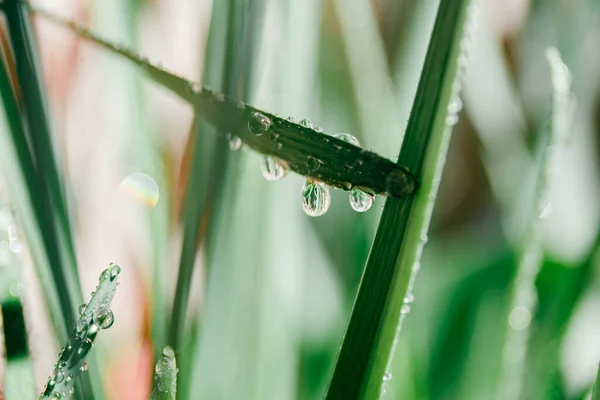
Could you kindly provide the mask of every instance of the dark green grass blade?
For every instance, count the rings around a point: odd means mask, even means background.
[[[407,167],[421,182],[416,196],[387,200],[371,251],[328,391],[327,399],[378,398],[381,392],[383,379],[392,353],[399,323],[404,297],[409,293],[413,278],[413,271],[418,270],[418,263],[424,242],[449,140],[449,131],[445,125],[448,106],[455,89],[457,67],[469,1],[442,0],[440,5],[421,78],[398,163]]]
[[[78,285],[78,272],[76,264],[72,236],[70,230],[67,207],[57,165],[53,151],[52,134],[48,109],[41,79],[37,51],[27,8],[21,0],[6,0],[5,9],[12,48],[14,54],[19,85],[22,93],[23,110],[28,126],[27,133],[35,165],[38,171],[43,171],[43,179],[39,178],[38,185],[43,185],[44,189],[48,196],[47,202],[52,204],[53,211],[51,215],[57,225],[61,240],[65,242],[64,249],[66,257],[63,261]]]
[[[194,106],[196,114],[217,128],[219,132],[230,132],[239,137],[251,148],[261,153],[271,155],[286,162],[291,169],[299,174],[316,178],[332,186],[346,190],[354,186],[370,188],[376,193],[400,197],[410,194],[414,189],[414,182],[410,173],[405,169],[389,160],[355,146],[312,129],[242,103],[224,95],[201,87],[183,78],[150,64],[146,59],[131,51],[104,40],[78,24],[64,20],[52,14],[36,9],[34,11],[76,32],[83,37],[111,51],[119,54],[143,68],[156,83],[170,90]],[[255,122],[257,113],[267,117],[270,121],[269,128],[262,134],[256,135],[251,132],[248,125]]]

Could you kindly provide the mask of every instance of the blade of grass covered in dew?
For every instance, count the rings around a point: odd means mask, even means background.
[[[552,47],[546,51],[551,71],[553,94],[551,125],[549,132],[541,137],[539,146],[540,158],[537,168],[537,176],[532,210],[529,218],[515,278],[512,296],[507,321],[508,323],[499,389],[499,398],[520,398],[523,387],[523,379],[529,334],[531,315],[535,310],[537,299],[535,282],[541,267],[543,256],[543,220],[549,209],[548,183],[552,178],[552,171],[555,166],[556,154],[568,134],[574,103],[570,90],[571,84],[571,76],[567,66],[563,63],[557,50]]]
[[[14,218],[9,207],[0,198],[0,307],[2,315],[6,362],[4,385],[4,395],[7,400],[30,398],[35,398],[35,383],[28,345],[28,337],[21,298],[20,270],[21,266],[15,253],[20,251],[20,239],[15,234],[16,227]]]
[[[411,193],[414,189],[414,178],[401,166],[376,154],[313,129],[279,117],[205,88],[153,65],[137,54],[102,39],[82,26],[36,8],[31,10],[74,31],[81,36],[107,49],[120,55],[142,67],[152,80],[173,92],[194,106],[197,115],[213,125],[221,132],[230,132],[238,137],[251,148],[261,153],[273,156],[285,162],[290,169],[302,175],[315,178],[337,188],[348,190],[353,187],[365,187],[379,194],[401,197]]]
[[[387,199],[348,325],[327,394],[327,399],[364,398],[378,398],[384,388],[384,376],[389,366],[402,316],[406,311],[405,299],[409,299],[415,273],[418,269],[420,255],[426,240],[426,235],[450,137],[451,127],[445,126],[456,123],[456,112],[453,108],[460,86],[457,79],[458,64],[466,63],[466,41],[463,37],[469,1],[441,0],[410,120],[398,161],[405,166],[420,180],[420,187],[415,196],[411,196],[400,199]]]
[[[81,294],[79,290],[79,276],[77,268],[73,240],[69,220],[68,211],[58,167],[55,159],[48,107],[40,73],[40,66],[37,48],[33,34],[28,9],[21,0],[6,0],[4,5],[10,39],[14,55],[19,85],[22,95],[22,111],[29,127],[26,132],[35,164],[38,171],[38,185],[42,186],[48,198],[46,202],[50,203],[53,210],[50,216],[57,228],[58,239],[64,256],[63,263],[69,272],[66,276],[69,284],[77,303],[81,303]]]
[[[167,346],[163,350],[161,356],[156,364],[154,378],[150,400],[176,400],[177,380],[177,375],[178,369],[174,351],[171,347]]]
[[[75,379],[83,372],[88,370],[86,359],[91,349],[99,331],[110,328],[114,322],[114,315],[111,309],[111,305],[115,294],[121,269],[117,264],[110,263],[109,267],[100,274],[99,281],[88,303],[79,306],[79,318],[68,339],[63,349],[59,354],[58,359],[43,391],[40,396],[40,400],[66,399],[75,393]],[[84,399],[92,398],[89,393],[84,393]]]
[[[395,108],[396,100],[391,78],[389,72],[383,44],[377,25],[372,3],[367,0],[334,0],[333,4],[339,21],[350,67],[361,127],[362,137],[365,147],[376,149],[387,157],[395,157],[394,150],[400,147],[402,139],[402,124]]]

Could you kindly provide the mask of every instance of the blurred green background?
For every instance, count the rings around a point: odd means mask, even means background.
[[[194,119],[190,107],[144,78],[138,69],[61,28],[34,18],[61,169],[64,173],[83,291],[88,293],[110,260],[124,267],[114,306],[116,323],[96,341],[95,352],[107,398],[131,400],[149,398],[154,353],[164,345],[181,251],[182,227],[189,216],[182,204],[186,181],[193,179],[198,198],[205,199],[185,337],[179,364],[179,397],[185,399],[322,399],[384,203],[381,197],[367,213],[355,213],[349,206],[346,192],[333,189],[331,210],[323,217],[311,219],[301,211],[300,192],[304,178],[292,173],[280,182],[268,182],[261,177],[259,155],[246,148],[232,152],[220,145],[214,130]],[[552,174],[548,206],[543,214],[543,267],[537,279],[539,305],[515,329],[531,329],[527,354],[509,354],[508,358],[525,361],[523,399],[583,399],[590,394],[600,356],[600,283],[597,258],[599,218],[598,139],[600,132],[600,3],[596,0],[484,0],[469,39],[471,43],[463,87],[464,108],[454,134],[411,306],[398,343],[386,399],[498,399],[510,299],[535,170],[537,140],[549,124],[552,88],[545,53],[548,46],[557,47],[573,76],[572,90],[577,103],[568,137],[558,151],[557,165]],[[366,147],[395,161],[410,111],[439,0],[86,0],[39,1],[33,3],[85,24],[104,37],[140,52],[164,68],[282,116],[308,118],[329,133],[350,132]],[[59,350],[44,305],[27,246],[18,252],[0,235],[0,276],[8,282],[17,267],[22,271],[17,295],[23,299],[38,392],[43,386]],[[156,183],[159,191],[141,194],[121,183],[133,173],[148,174]],[[199,175],[189,172],[194,142],[203,154]],[[9,191],[3,191],[0,207],[11,202]]]

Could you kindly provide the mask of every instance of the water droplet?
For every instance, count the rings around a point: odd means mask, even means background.
[[[319,169],[320,165],[320,162],[316,158],[312,156],[308,156],[306,160],[306,165],[309,171],[312,172],[313,172]]]
[[[357,138],[351,134],[347,133],[339,133],[334,135],[334,137],[339,139],[345,142],[352,144],[356,146],[360,146],[360,144]]]
[[[459,119],[457,114],[453,113],[449,113],[451,114],[448,114],[445,120],[446,127],[447,126],[453,126],[457,124]]]
[[[109,309],[107,310],[102,310],[94,314],[93,319],[94,317],[94,323],[98,325],[101,329],[107,329],[111,327],[113,325],[114,321],[114,313]]]
[[[110,273],[110,280],[112,281],[120,274],[121,270],[121,269],[118,265],[114,264],[111,264]]]
[[[410,194],[415,190],[415,184],[414,180],[410,174],[406,170],[402,169],[395,169],[390,172],[386,177],[386,190],[391,196],[398,197],[405,195]]]
[[[528,308],[523,306],[517,306],[510,312],[509,319],[509,324],[512,329],[517,330],[522,330],[528,327],[531,321],[531,314]]]
[[[301,191],[301,202],[303,210],[308,216],[316,217],[324,215],[328,211],[331,201],[331,196],[328,188],[324,183],[307,179],[304,184]]]
[[[401,314],[404,315],[408,314],[409,313],[411,309],[410,305],[406,304],[404,304],[401,309]]]
[[[280,150],[283,148],[283,144],[281,142],[277,142],[279,143],[276,143],[276,147],[279,151]]]
[[[81,365],[79,369],[82,372],[84,372],[88,370],[88,366],[87,362],[84,361]]]
[[[403,302],[406,304],[411,304],[414,300],[414,296],[411,292],[411,294],[408,294],[404,297]]]
[[[84,303],[79,306],[78,311],[79,315],[83,315],[84,311],[85,312],[87,306],[88,305]]]
[[[324,132],[323,131],[323,128],[318,126],[314,128],[314,130],[320,133]],[[327,141],[328,143],[328,140]]]
[[[269,139],[272,141],[277,141],[277,139],[278,139],[280,135],[274,132],[269,135]]]
[[[165,359],[161,358],[156,364],[155,369],[156,374],[159,375],[166,374],[164,373],[168,372],[169,366],[169,362]]]
[[[19,239],[17,238],[15,238],[10,240],[9,245],[10,250],[14,253],[19,253],[22,251],[23,247]]]
[[[81,332],[83,331],[88,327],[89,323],[89,319],[86,317],[81,317],[78,321],[76,325],[76,330],[77,332]]]
[[[159,199],[159,189],[155,180],[147,174],[141,173],[133,173],[124,178],[120,185],[121,189],[127,194],[130,195],[143,203],[152,209],[156,205]]]
[[[163,355],[170,358],[174,358],[175,357],[175,353],[173,349],[169,346],[166,346],[163,350]]]
[[[392,380],[392,374],[388,372],[389,373],[387,373],[383,376],[383,380],[384,382],[388,382]]]
[[[311,120],[307,119],[302,119],[300,122],[301,125],[308,128],[313,128],[313,124]]]
[[[53,377],[52,378],[55,382],[59,384],[60,383],[64,380],[65,376],[63,372],[59,371],[55,371],[55,373]]]
[[[352,209],[358,212],[365,212],[369,210],[372,206],[374,202],[374,195],[358,188],[355,188],[350,191],[349,197],[349,201]]]
[[[286,165],[282,162],[275,158],[270,156],[267,156],[262,159],[260,167],[261,168],[262,176],[268,181],[277,181],[281,179],[286,175],[288,170]]]
[[[271,125],[271,120],[266,116],[258,112],[254,112],[251,118],[248,123],[248,127],[251,133],[255,134],[255,135],[259,136],[263,134],[268,131]]]
[[[198,83],[194,82],[190,82],[187,87],[187,93],[193,96],[197,94],[202,90],[202,86]]]
[[[223,93],[217,92],[213,92],[210,98],[211,101],[216,102],[223,102],[225,99],[225,97]]]
[[[457,114],[461,111],[463,107],[463,103],[460,97],[461,96],[455,96],[451,101],[448,106],[448,112],[451,114]]]
[[[102,281],[103,281],[109,277],[109,269],[104,269],[100,275],[99,280]]]
[[[296,122],[295,118],[290,116],[290,117],[287,118],[288,121],[294,123]]]
[[[235,151],[239,150],[242,146],[242,141],[239,137],[234,135],[230,135],[228,139],[228,141],[229,147],[231,151]]]

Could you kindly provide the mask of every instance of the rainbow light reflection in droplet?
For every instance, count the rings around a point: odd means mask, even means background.
[[[146,174],[137,172],[129,175],[123,179],[120,185],[121,189],[127,194],[142,202],[148,207],[153,208],[157,203],[159,199],[159,189],[157,183],[153,178]]]

